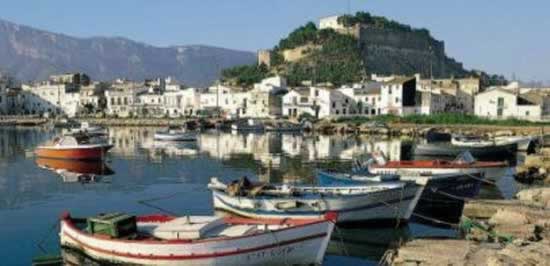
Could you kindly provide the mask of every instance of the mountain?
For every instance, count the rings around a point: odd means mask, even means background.
[[[256,58],[255,53],[200,45],[157,47],[123,38],[117,37],[111,38],[107,37],[77,38],[66,35],[44,31],[0,20],[0,69],[5,69],[14,75],[20,80],[39,80],[46,79],[49,75],[67,72],[85,72],[95,80],[110,80],[121,77],[136,80],[165,76],[171,76],[187,85],[196,86],[205,86],[218,78],[221,70],[232,66],[255,63]]]

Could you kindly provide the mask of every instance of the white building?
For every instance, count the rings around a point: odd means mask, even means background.
[[[337,15],[333,15],[335,16],[330,16],[321,18],[319,21],[319,28],[320,30],[324,29],[343,30],[347,28],[342,24],[338,22],[338,19],[341,17]]]
[[[505,88],[495,87],[478,94],[475,98],[475,114],[478,116],[496,119],[516,118],[537,121],[544,120],[550,113],[550,98],[540,94],[531,92],[529,93],[520,94],[515,91],[509,90]]]
[[[23,96],[24,102],[22,108],[24,109],[23,113],[44,115],[45,114],[54,115],[58,115],[65,114],[70,117],[74,117],[77,113],[80,105],[80,86],[75,84],[55,83],[49,81],[29,85],[25,84],[22,85],[22,91],[26,94]]]
[[[124,89],[122,88],[115,88],[105,91],[106,107],[106,114],[113,116],[122,117],[130,117],[138,114],[140,105],[140,101],[138,97],[141,93],[147,92],[145,88]]]
[[[175,117],[188,116],[196,115],[200,108],[200,90],[193,88],[187,88],[182,90],[167,90],[164,94],[164,112],[171,117]]]
[[[208,88],[206,92],[200,94],[200,99],[199,103],[201,111],[219,111],[222,116],[235,118],[238,117],[247,117],[247,110],[250,99],[250,95],[248,92],[244,92],[241,88],[236,88],[223,85],[215,85]]]
[[[383,83],[381,87],[381,101],[379,105],[380,109],[380,114],[385,114],[402,115],[414,113],[416,112],[416,77],[397,77],[389,81]]]

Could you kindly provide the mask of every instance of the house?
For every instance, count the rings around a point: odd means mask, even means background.
[[[170,117],[174,117],[189,116],[196,115],[199,110],[200,106],[200,90],[195,88],[185,88],[187,89],[173,90],[167,90],[164,94],[164,113],[168,114]]]
[[[59,115],[64,114],[70,117],[76,116],[80,106],[80,96],[81,80],[75,78],[71,75],[68,74],[60,76],[51,76],[49,80],[31,84],[22,84],[22,91],[25,92],[24,101],[22,108],[24,113],[41,115],[45,114],[52,115]],[[79,83],[69,83],[74,80]]]
[[[368,116],[379,115],[381,111],[379,106],[381,99],[381,87],[384,82],[367,82],[369,83],[357,84],[351,87],[344,87],[337,89],[352,100],[353,102],[350,107],[349,115],[362,116]]]
[[[511,90],[501,87],[493,87],[475,96],[475,115],[495,119],[502,119],[511,118],[524,119],[534,121],[539,121],[544,119],[550,112],[550,103],[549,98],[533,92],[521,94],[520,95],[519,90]]]
[[[256,83],[251,91],[247,92],[250,94],[250,101],[248,107],[247,117],[258,118],[274,118],[282,115],[282,97],[287,91],[287,84],[286,79],[280,76],[277,76],[264,79],[259,83]]]
[[[140,95],[147,92],[147,88],[143,87],[143,84],[136,83],[131,81],[122,80],[118,80],[113,83],[111,88],[105,91],[106,110],[106,114],[113,116],[120,117],[130,117],[135,116],[144,111],[139,109],[141,106],[139,96]]]
[[[226,117],[247,117],[247,111],[250,99],[250,94],[241,88],[232,87],[219,84],[210,87],[204,92],[199,95],[199,107],[201,111],[206,112],[212,111]]]
[[[350,110],[354,108],[353,100],[339,90],[319,87],[305,87],[303,88],[295,88],[282,97],[282,102],[283,116],[291,118],[299,118],[300,116],[307,115],[317,118],[337,117],[350,115]]]
[[[385,82],[381,85],[380,100],[379,106],[380,110],[379,114],[385,114],[402,115],[416,112],[416,77],[396,77],[393,79]]]
[[[453,112],[458,112],[468,114],[474,114],[474,103],[475,95],[479,93],[481,84],[479,78],[470,77],[472,78],[454,79],[456,78],[444,79],[417,79],[417,90],[432,91],[438,91],[437,94],[451,95],[455,97],[452,101],[448,103],[451,107],[446,109],[452,109]]]

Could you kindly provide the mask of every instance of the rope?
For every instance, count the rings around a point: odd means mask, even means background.
[[[37,247],[45,254],[49,253],[48,252],[47,249],[43,247],[43,243],[44,244],[46,240],[48,240],[53,231],[57,229],[59,225],[59,221],[56,221],[49,229],[46,235],[37,243]]]
[[[154,198],[143,200],[136,201],[138,202],[138,203],[151,208],[161,211],[161,212],[175,216],[176,216],[179,215],[174,212],[170,211],[158,206],[151,204],[150,202],[158,201],[160,200],[172,198],[177,195],[184,192],[177,192],[167,196]]]
[[[483,178],[479,178],[471,174],[466,173],[462,172],[464,175],[473,179],[490,185],[497,186],[496,182],[494,182],[487,180]]]
[[[339,237],[341,247],[342,247],[343,252],[345,256],[349,256],[349,254],[347,250],[343,236],[338,226],[334,222],[330,221],[332,223],[334,223],[334,227]]]

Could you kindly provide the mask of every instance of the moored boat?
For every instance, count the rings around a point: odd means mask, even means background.
[[[113,145],[100,141],[96,141],[88,135],[80,134],[75,135],[69,135],[55,138],[52,143],[40,146],[35,149],[35,153],[37,157],[45,158],[79,160],[102,160],[105,158],[107,151],[113,147]]]
[[[161,131],[156,131],[154,135],[154,139],[160,141],[195,141],[197,137],[193,134],[184,130],[175,128],[168,128],[168,129]]]
[[[437,157],[450,158],[455,157],[467,151],[471,153],[475,158],[480,159],[509,158],[515,155],[517,148],[516,144],[495,145],[474,147],[472,146],[459,146],[448,143],[428,143],[415,145],[413,153],[415,157]]]
[[[164,215],[155,215],[135,217],[119,213],[112,213],[84,219],[73,218],[68,214],[64,214],[61,219],[60,240],[62,247],[77,250],[95,259],[109,263],[152,265],[270,265],[321,264],[334,227],[336,216],[333,212],[320,219],[311,219],[307,220],[287,219],[257,220],[234,217],[196,216],[176,217]]]
[[[301,124],[297,124],[288,122],[276,122],[273,124],[265,126],[265,130],[267,131],[276,132],[299,132],[303,130],[303,126]]]
[[[386,161],[381,154],[373,154],[376,160],[376,163],[368,165],[368,171],[373,174],[398,174],[398,172],[403,171],[408,173],[429,175],[446,174],[474,174],[482,172],[486,178],[490,178],[495,179],[504,176],[510,169],[510,168],[507,162],[503,162],[489,161],[483,162],[475,160],[469,152],[461,153],[455,160],[416,160]]]
[[[474,197],[478,194],[482,180],[484,179],[483,173],[469,174],[459,173],[461,174],[438,174],[434,175],[412,174],[388,175],[354,174],[319,171],[317,175],[318,182],[322,185],[329,186],[342,186],[363,185],[366,183],[378,182],[401,181],[415,182],[419,185],[427,187],[423,191],[421,200],[428,201],[452,200],[453,198],[470,198]]]
[[[528,151],[532,143],[536,141],[536,138],[535,138],[531,136],[505,136],[503,137],[495,137],[494,139],[496,144],[499,145],[516,144],[519,151]]]
[[[234,131],[264,131],[265,127],[263,123],[262,122],[255,119],[249,119],[242,121],[238,121],[236,122],[231,125],[231,129]]]
[[[324,187],[290,186],[284,185],[280,186],[264,185],[255,186],[245,179],[227,185],[213,178],[208,186],[212,191],[213,196],[214,208],[247,217],[256,218],[282,218],[286,217],[299,218],[318,218],[329,212],[338,212],[338,223],[384,222],[406,222],[410,217],[424,188],[411,182],[400,182],[367,184],[360,186],[330,186]]]
[[[104,128],[100,126],[92,126],[87,122],[82,122],[79,127],[69,128],[68,133],[69,135],[74,134],[86,134],[90,136],[103,136],[107,135],[107,130]]]
[[[54,171],[65,171],[82,174],[105,175],[111,175],[115,172],[102,161],[81,161],[56,159],[44,158],[37,158],[35,162],[39,167]]]

